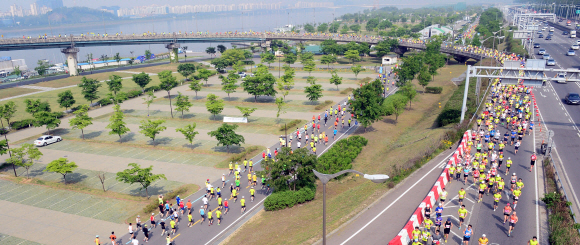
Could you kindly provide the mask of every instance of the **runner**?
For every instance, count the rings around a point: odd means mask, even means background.
[[[209,209],[207,214],[208,220],[208,226],[211,226],[213,223],[212,211],[213,210]]]
[[[513,207],[514,213],[517,205],[518,200],[522,193],[520,189],[515,189],[513,192]]]
[[[191,211],[188,213],[188,222],[189,220],[188,227],[194,226],[193,225],[193,221],[194,221]]]
[[[508,236],[509,237],[511,236],[511,232],[514,230],[515,226],[518,221],[518,218],[515,211],[514,211],[510,217],[509,227]]]
[[[430,205],[431,204],[426,204],[426,206],[424,210],[424,215],[426,219],[430,219],[431,210]]]
[[[431,234],[429,230],[425,229],[426,230],[422,231],[421,236],[422,242],[424,245],[428,245],[427,244],[431,236]]]
[[[493,195],[494,201],[493,210],[496,211],[498,205],[500,200],[501,200],[502,196],[501,197],[501,192],[499,191],[497,192]]]
[[[131,237],[132,238],[136,237],[134,235],[132,224],[132,223],[129,223],[128,230]]]
[[[459,224],[458,229],[461,229],[461,227],[468,213],[468,212],[465,207],[465,205],[461,205],[461,207],[458,211],[459,219],[460,223]]]
[[[532,152],[531,158],[530,167],[529,171],[531,172],[535,164],[537,157],[535,151],[533,154]]]
[[[176,224],[175,220],[172,219],[170,222],[170,226],[172,231],[172,234],[175,234],[176,228]]]
[[[478,243],[479,241],[479,245],[487,245],[489,242],[488,237],[487,239],[485,233],[484,235],[483,233],[481,238],[479,238]]]
[[[432,245],[439,245],[441,241],[442,237],[439,231],[440,230],[435,230],[435,234],[432,237]]]
[[[463,204],[463,199],[465,198],[466,194],[466,192],[463,187],[462,187],[458,193],[458,201],[460,206],[464,205]]]
[[[155,214],[153,213],[152,212],[150,219],[150,223],[151,221],[152,228],[156,228]]]
[[[436,231],[440,231],[440,228],[442,224],[443,218],[441,216],[437,216],[435,219]]]
[[[117,238],[113,231],[112,233],[111,231],[111,234],[109,238],[111,239],[111,243],[114,245],[118,244],[116,242],[116,240]]]
[[[225,174],[222,174],[222,188],[226,187],[225,186],[225,181],[226,183],[225,178]]]
[[[166,231],[165,223],[164,219],[161,219],[159,223],[162,231],[162,234],[160,235],[164,235]]]
[[[96,245],[101,245],[99,237],[99,235],[96,235],[95,242]]]
[[[436,216],[438,217],[442,216],[443,208],[441,203],[440,202],[437,208],[435,208]]]
[[[255,197],[255,191],[253,185],[250,190],[251,198],[251,202],[253,202]]]
[[[144,237],[143,241],[148,242],[149,238],[149,229],[146,224],[142,227],[143,235],[144,233]]]
[[[218,220],[218,227],[221,223],[222,213],[219,209],[215,211],[217,220]]]
[[[473,233],[472,226],[470,225],[468,225],[464,232],[463,243],[464,245],[468,245],[468,244],[470,240],[470,238]]]
[[[229,210],[229,204],[227,198],[224,202],[224,214],[228,214],[227,213]]]
[[[201,217],[201,221],[200,221],[202,224],[205,219],[205,213],[204,206],[201,206],[199,212]]]
[[[203,208],[206,209],[207,209],[208,205],[208,200],[206,196],[208,195],[204,195],[204,197],[202,199],[203,204],[204,204]]]
[[[244,213],[246,209],[245,200],[245,196],[242,196],[242,197],[240,201],[241,207],[241,214],[243,214]]]
[[[530,240],[529,240],[527,244],[530,245],[539,245],[539,241],[538,243],[537,238],[536,236],[532,236],[534,237]]]
[[[483,195],[485,193],[486,187],[487,187],[485,183],[485,179],[482,177],[484,176],[482,176],[479,186],[479,190],[478,203],[482,201]]]
[[[509,217],[512,211],[512,207],[511,209],[509,201],[504,208],[504,219],[503,224],[505,224]]]

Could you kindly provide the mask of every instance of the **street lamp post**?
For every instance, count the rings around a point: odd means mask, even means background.
[[[317,171],[313,170],[314,173],[323,184],[323,240],[322,245],[326,245],[326,185],[330,180],[339,176],[346,173],[355,173],[361,175],[365,178],[370,180],[375,183],[384,183],[390,176],[382,174],[378,174],[372,175],[364,174],[358,171],[348,169],[350,170],[344,170],[334,174],[324,174]]]

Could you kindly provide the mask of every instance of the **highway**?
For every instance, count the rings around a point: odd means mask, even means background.
[[[580,175],[580,151],[577,150],[580,145],[580,132],[579,128],[580,116],[580,107],[575,105],[569,105],[565,104],[563,98],[569,93],[580,93],[580,85],[576,83],[558,84],[560,83],[550,82],[545,86],[536,90],[536,99],[542,118],[545,122],[545,126],[550,130],[554,130],[554,140],[556,147],[557,158],[562,163],[563,181],[567,181],[570,189],[568,194],[575,204],[571,206],[576,214],[579,212],[578,204],[580,204],[578,200],[580,182],[580,178],[573,177]],[[535,42],[539,43],[556,61],[556,68],[560,68],[565,69],[572,68],[576,69],[580,68],[580,50],[576,50],[576,56],[566,56],[565,54],[573,43],[580,38],[572,38],[562,35],[562,30],[556,30],[552,40],[538,39]],[[554,73],[546,73],[550,76],[554,76]],[[536,48],[534,56],[538,57]],[[538,35],[534,34],[537,39]]]

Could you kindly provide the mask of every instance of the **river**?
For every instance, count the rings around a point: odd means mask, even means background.
[[[239,12],[222,12],[200,18],[196,21],[194,17],[133,23],[128,23],[97,25],[78,27],[52,27],[53,35],[89,33],[104,33],[105,29],[111,35],[118,33],[142,33],[150,31],[159,33],[166,32],[204,31],[214,32],[237,31],[272,31],[277,27],[283,26],[289,23],[293,25],[302,25],[306,23],[320,22],[330,22],[334,16],[338,17],[343,14],[356,12],[364,8],[348,6],[343,8],[329,9],[316,8],[316,13],[311,9],[292,9],[289,14],[284,10],[266,13],[250,12],[243,15]],[[79,63],[87,60],[87,54],[92,53],[94,58],[98,58],[106,54],[111,59],[118,51],[122,57],[131,57],[130,51],[134,51],[133,56],[143,55],[146,50],[150,50],[154,53],[168,52],[162,44],[154,44],[150,45],[131,45],[115,46],[81,47],[78,56]],[[39,49],[35,50],[7,51],[0,52],[0,56],[9,56],[13,59],[25,59],[29,69],[36,67],[37,60],[47,59],[52,63],[63,63],[66,59],[59,49]],[[23,30],[5,35],[5,37],[17,37],[28,36],[37,37],[46,33],[50,35],[51,29],[41,30]],[[195,52],[204,52],[210,43],[188,43],[181,46],[188,46],[188,50]],[[211,47],[220,44],[220,43],[211,43]],[[221,43],[229,48],[230,43]]]

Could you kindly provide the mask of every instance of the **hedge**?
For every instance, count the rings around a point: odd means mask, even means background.
[[[442,93],[443,88],[441,87],[426,87],[425,90],[426,94],[427,93],[439,94]]]
[[[445,126],[449,124],[459,123],[460,119],[461,111],[463,100],[463,95],[465,87],[465,83],[464,81],[452,95],[445,105],[442,111],[439,115],[437,121],[438,126]],[[466,119],[468,119],[472,116],[475,111],[477,107],[476,102],[477,99],[475,95],[476,78],[471,78],[469,85],[468,95],[467,102],[467,110],[465,114]]]
[[[140,96],[140,95],[144,93],[140,90],[131,90],[133,91],[129,91],[127,94],[128,98],[132,98]]]
[[[151,86],[144,89],[146,90],[143,91],[147,92],[152,91],[158,91],[162,89],[158,86],[157,85],[153,85],[155,86]]]
[[[319,157],[316,167],[316,170],[322,173],[329,174],[333,174],[343,170],[350,169],[352,168],[352,162],[358,155],[362,150],[363,147],[368,143],[367,139],[361,136],[353,136],[341,140],[337,142],[326,152]]]
[[[106,99],[102,99],[97,102],[102,106],[104,106],[114,103],[108,98],[104,98]]]
[[[297,191],[292,191],[290,190],[286,191],[276,192],[268,196],[264,202],[264,206],[266,211],[274,211],[293,207],[294,205],[303,203],[307,201],[313,200],[315,196],[315,191],[310,188],[305,187]]]
[[[293,120],[286,124],[281,126],[279,129],[279,131],[285,131],[286,129],[290,129],[288,130],[293,131],[291,130],[303,121],[301,120],[296,119],[294,120]]]

